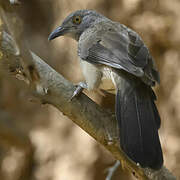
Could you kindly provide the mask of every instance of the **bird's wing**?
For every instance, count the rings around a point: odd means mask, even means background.
[[[94,29],[88,31],[84,33],[80,39],[78,47],[78,53],[81,58],[82,59],[91,63],[102,64],[118,69],[122,69],[138,77],[141,77],[145,83],[150,85],[154,85],[155,81],[159,82],[159,75],[156,69],[152,58],[147,48],[143,42],[138,34],[123,25],[119,24],[114,24],[102,23],[95,26]]]

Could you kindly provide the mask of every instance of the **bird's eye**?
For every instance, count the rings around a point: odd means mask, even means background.
[[[79,24],[80,24],[82,20],[81,16],[77,16],[79,15],[73,17],[73,23],[78,25]]]

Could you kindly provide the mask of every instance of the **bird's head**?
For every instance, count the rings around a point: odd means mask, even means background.
[[[83,32],[88,28],[91,26],[93,26],[96,22],[105,17],[95,11],[91,10],[79,10],[72,13],[66,17],[61,25],[61,26],[58,27],[50,34],[48,39],[51,40],[57,38],[55,37],[64,36],[69,36],[74,39],[77,40],[78,40],[82,32]]]

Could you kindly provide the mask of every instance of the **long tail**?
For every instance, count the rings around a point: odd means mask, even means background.
[[[121,77],[121,82],[117,84],[118,88],[116,98],[116,117],[118,121],[119,125],[120,133],[120,141],[121,147],[128,156],[134,161],[139,164],[143,167],[149,167],[153,169],[160,169],[163,163],[163,157],[158,132],[160,125],[160,119],[158,111],[154,102],[156,97],[152,89],[148,86],[143,83],[139,80],[125,77]]]

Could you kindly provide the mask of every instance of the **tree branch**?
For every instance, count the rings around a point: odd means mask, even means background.
[[[0,0],[0,14],[1,18],[9,33],[10,33],[14,40],[14,45],[16,48],[16,53],[17,55],[21,55],[22,59],[21,60],[21,65],[23,66],[24,72],[28,78],[30,82],[31,80],[31,85],[33,85],[37,83],[39,79],[39,75],[32,61],[32,56],[27,47],[26,39],[24,37],[24,23],[17,13],[22,7],[23,6],[12,6],[8,1]],[[18,4],[18,1],[16,0],[8,0],[13,4]]]

